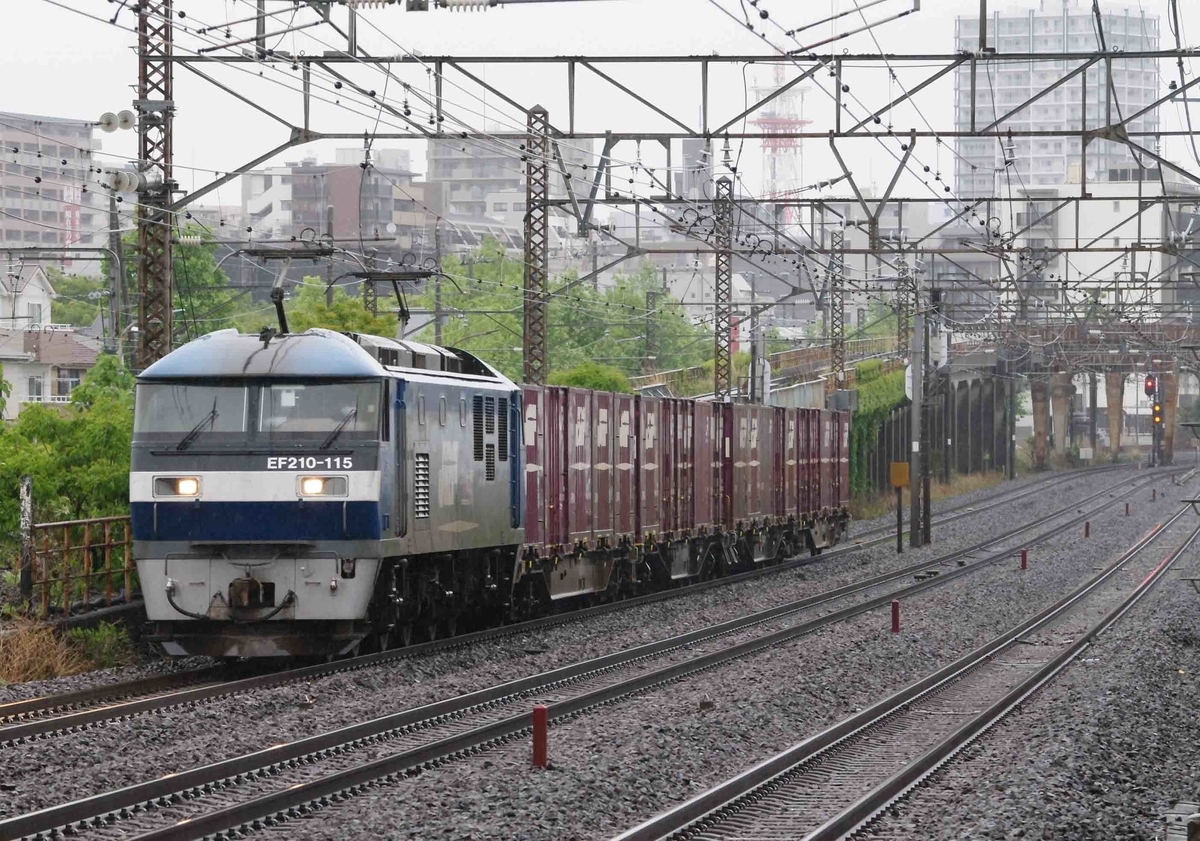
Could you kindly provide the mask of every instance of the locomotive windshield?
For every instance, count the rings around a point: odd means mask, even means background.
[[[341,383],[287,383],[228,385],[161,383],[141,383],[137,388],[134,434],[136,439],[178,445],[230,443],[253,441],[270,444],[301,441],[326,442],[378,439],[383,386],[378,381]]]
[[[148,440],[177,442],[192,434],[192,440],[239,440],[244,438],[247,428],[247,389],[243,387],[217,386],[194,384],[163,384],[139,384],[137,391],[134,431],[136,437]]]
[[[258,427],[262,435],[269,439],[317,436],[324,440],[337,431],[341,439],[375,437],[379,426],[381,387],[377,382],[361,383],[305,384],[282,384],[267,386],[262,389]]]

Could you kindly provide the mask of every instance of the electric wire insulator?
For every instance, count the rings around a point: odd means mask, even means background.
[[[485,11],[492,6],[497,5],[496,0],[438,0],[438,5],[443,8],[448,8],[452,10],[471,11]]]
[[[372,9],[383,8],[392,3],[392,0],[347,0],[348,5],[352,8],[357,9]]]

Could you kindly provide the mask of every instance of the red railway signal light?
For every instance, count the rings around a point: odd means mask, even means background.
[[[1147,374],[1144,381],[1144,392],[1148,397],[1152,397],[1155,393],[1157,389],[1157,384],[1155,375],[1151,374]]]

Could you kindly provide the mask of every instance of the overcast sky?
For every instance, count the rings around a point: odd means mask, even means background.
[[[599,54],[633,55],[772,54],[771,46],[720,11],[722,7],[741,17],[741,0],[602,0],[503,8],[471,13],[408,13],[400,6],[366,11],[358,32],[363,47],[379,55],[411,51],[426,55],[497,56]],[[0,91],[0,110],[96,120],[102,112],[130,107],[136,81],[135,16],[125,9],[114,27],[106,23],[118,6],[107,0],[5,0],[7,47],[0,57],[6,83]],[[287,129],[181,68],[176,71],[175,174],[184,190],[199,186],[221,171],[243,164],[286,139]],[[978,14],[980,0],[923,0],[922,11],[835,44],[836,51],[952,53],[955,16]],[[675,127],[580,70],[577,125],[582,130],[669,130]],[[609,72],[691,125],[698,121],[699,78],[696,69],[615,66]],[[228,67],[206,65],[203,69],[292,122],[300,121],[299,75],[286,68]],[[492,64],[480,72],[521,103],[542,102],[557,125],[565,125],[566,75],[559,67],[542,67],[526,72]],[[331,80],[314,78],[314,93],[313,128],[359,135],[375,127],[376,109],[331,87]],[[752,86],[770,75],[764,68],[730,68],[712,75],[712,124],[735,116]],[[446,83],[447,112],[475,127],[509,125],[516,119],[478,88],[462,89]],[[854,7],[853,0],[762,0],[757,5],[788,30]],[[193,27],[237,20],[254,14],[251,0],[176,0],[176,8]],[[950,102],[943,86],[918,96],[917,108],[896,114],[897,131],[926,120],[941,130],[951,126]],[[854,170],[867,170],[867,181],[887,183],[893,164],[875,141],[859,141],[847,154]],[[280,49],[312,53],[344,45],[331,30],[318,28],[272,40]],[[817,78],[806,93],[806,113],[820,130],[830,127],[829,79]],[[872,105],[889,92],[888,74],[883,67],[850,82],[855,95]],[[827,142],[811,141],[805,144],[806,183],[837,174],[829,165]],[[364,86],[386,91],[387,101],[401,108],[404,97],[396,82],[371,69],[350,67],[347,71]],[[1103,10],[1164,15],[1168,0],[1100,1]],[[1198,0],[1181,0],[1185,46],[1200,45],[1200,9]],[[858,13],[801,33],[806,43],[863,25]],[[309,153],[331,160],[335,146],[361,146],[361,139],[317,144],[280,155],[274,164]],[[747,187],[761,189],[759,149],[747,147],[742,152]],[[135,154],[134,132],[101,135],[105,152]],[[912,0],[888,0],[864,13],[870,21],[910,8]],[[410,66],[395,75],[424,92],[430,79],[422,68]],[[202,204],[238,204],[239,194],[235,184],[203,199]],[[381,145],[409,147],[417,169],[424,170],[424,144],[378,141]],[[773,45],[796,46],[780,30],[756,20]],[[922,148],[926,162],[951,170],[949,153]],[[180,46],[193,51],[206,42],[194,33],[179,35]],[[1034,7],[1039,0],[1012,3],[989,0],[991,8]],[[616,157],[634,161],[639,150],[627,143]],[[283,29],[291,11],[274,18],[267,31]],[[1177,108],[1163,115],[1164,129],[1179,123]],[[641,151],[647,166],[662,161],[648,146]],[[400,121],[384,113],[377,128],[382,132]],[[1167,144],[1168,154],[1183,161],[1183,146]],[[900,78],[910,84],[920,79],[921,67]],[[1174,46],[1164,18],[1162,47]],[[412,109],[423,119],[427,113],[412,96]],[[245,37],[247,28],[234,26],[231,38]],[[295,21],[313,20],[312,12],[300,11]],[[283,10],[289,5],[269,0],[268,9]],[[345,22],[346,9],[337,8],[334,21]],[[1174,67],[1163,66],[1164,79],[1174,78]]]

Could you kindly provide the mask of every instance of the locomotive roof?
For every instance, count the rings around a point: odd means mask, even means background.
[[[274,335],[265,346],[259,334],[244,334],[232,329],[216,331],[185,344],[153,364],[139,375],[139,380],[209,378],[279,377],[329,379],[366,379],[387,376],[399,367],[414,368],[414,355],[429,362],[422,373],[433,374],[448,371],[503,380],[503,376],[466,352],[366,336],[349,335],[325,329],[312,328],[301,333]],[[382,365],[379,356],[382,348],[384,362],[409,361],[410,365]],[[408,350],[406,356],[395,350]]]

